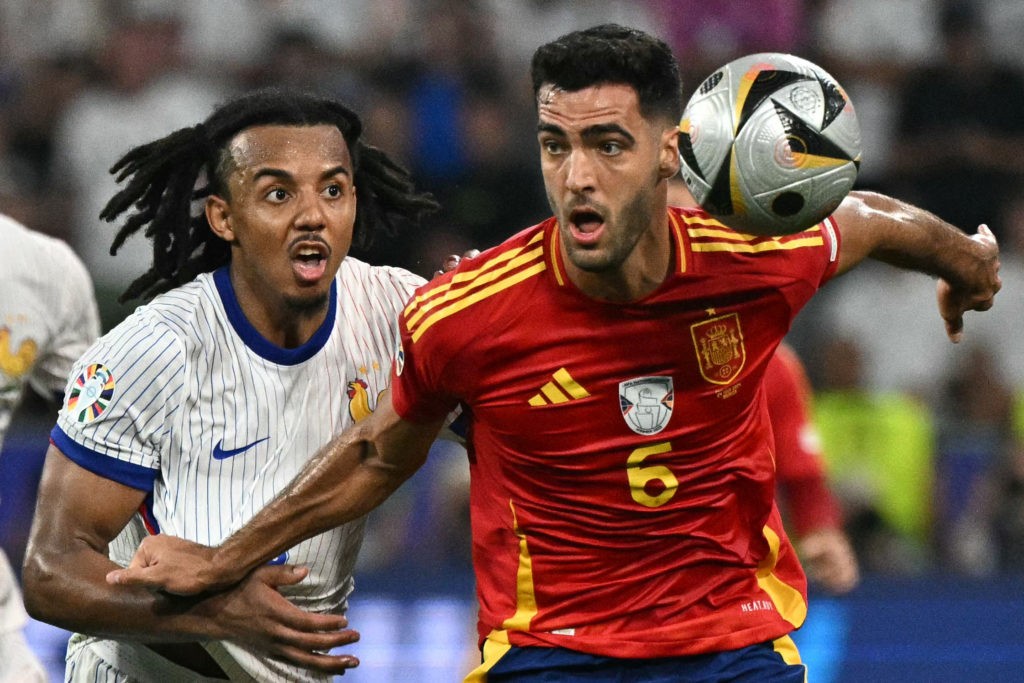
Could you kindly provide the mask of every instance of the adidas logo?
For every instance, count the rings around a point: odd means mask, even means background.
[[[529,400],[529,405],[535,407],[565,403],[570,401],[589,397],[590,395],[582,386],[575,381],[567,370],[563,367],[552,375],[552,380],[543,385],[538,393]]]

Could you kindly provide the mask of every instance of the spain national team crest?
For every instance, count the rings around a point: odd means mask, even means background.
[[[104,412],[113,396],[115,388],[115,380],[113,375],[103,364],[92,364],[83,371],[75,381],[68,395],[67,402],[67,410],[76,422],[85,423],[93,421]]]
[[[697,323],[691,326],[691,332],[701,374],[708,382],[721,385],[729,384],[738,376],[745,363],[745,347],[738,314],[732,313]]]
[[[620,407],[626,424],[636,433],[643,435],[650,435],[659,433],[667,426],[673,410],[674,393],[672,377],[651,376],[632,379],[619,384]]]

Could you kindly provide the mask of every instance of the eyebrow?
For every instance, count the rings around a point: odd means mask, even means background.
[[[293,175],[289,172],[281,169],[270,167],[259,169],[253,176],[253,180],[258,180],[264,177],[270,177],[285,180],[293,180]],[[351,173],[348,167],[344,165],[339,165],[326,170],[319,178],[324,179],[332,177],[339,174],[351,177]]]
[[[631,143],[635,143],[635,137],[618,124],[612,123],[606,124],[596,124],[583,129],[580,136],[585,140],[592,139],[606,135],[611,133],[620,135],[626,139]],[[566,133],[562,128],[554,124],[543,122],[538,122],[537,129],[537,133],[547,133],[558,136],[565,137]]]

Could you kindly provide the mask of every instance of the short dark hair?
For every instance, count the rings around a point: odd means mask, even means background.
[[[237,97],[218,107],[202,124],[178,130],[158,140],[132,149],[110,169],[119,182],[127,183],[107,204],[99,217],[110,222],[126,212],[128,216],[113,242],[110,253],[115,254],[127,237],[143,229],[153,244],[153,259],[150,269],[130,285],[119,300],[152,296],[194,279],[197,274],[214,270],[230,261],[230,246],[213,233],[203,212],[193,215],[192,202],[215,194],[227,196],[227,178],[234,167],[229,148],[230,141],[239,133],[251,127],[267,125],[334,125],[342,132],[352,158],[357,199],[353,246],[367,250],[376,234],[395,235],[396,218],[417,222],[439,207],[430,194],[416,190],[407,171],[381,151],[361,141],[362,123],[354,112],[336,100],[305,93],[263,88]]]
[[[550,84],[571,92],[596,85],[618,83],[630,85],[638,94],[641,114],[646,117],[660,115],[677,122],[682,114],[681,80],[678,64],[669,46],[663,41],[642,31],[613,24],[605,24],[567,34],[538,48],[534,54],[531,67],[531,73],[535,99],[544,84]]]

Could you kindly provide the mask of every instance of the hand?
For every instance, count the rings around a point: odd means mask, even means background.
[[[213,622],[215,632],[210,635],[218,640],[228,640],[314,671],[341,674],[360,663],[353,655],[336,655],[324,654],[333,648],[349,645],[359,640],[359,633],[347,628],[347,619],[341,615],[308,613],[292,603],[280,593],[279,587],[298,583],[308,575],[308,568],[289,565],[266,565],[256,569],[236,587],[203,599],[197,610]]]
[[[838,529],[820,529],[807,534],[800,543],[800,554],[809,577],[829,592],[836,595],[847,593],[859,583],[859,571],[855,555],[851,545],[843,532]]]
[[[993,234],[986,225],[981,225],[971,239],[980,246],[980,257],[976,258],[978,264],[973,282],[966,282],[953,284],[941,278],[937,284],[937,296],[940,313],[945,322],[946,331],[949,338],[953,343],[957,343],[962,339],[963,329],[963,314],[970,310],[984,311],[993,307],[995,295],[1001,287],[1001,281],[998,274],[999,268],[999,254],[997,242]]]
[[[127,568],[111,571],[106,576],[107,583],[114,585],[139,586],[167,592],[176,595],[195,595],[235,584],[241,577],[222,576],[217,573],[213,560],[216,549],[165,534],[159,534],[144,538]]]
[[[474,258],[480,254],[480,251],[476,249],[471,249],[464,252],[463,256],[454,255],[448,255],[443,261],[441,270],[436,270],[433,277],[437,277],[451,271],[456,269],[460,262],[464,259],[469,259]]]

